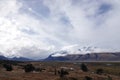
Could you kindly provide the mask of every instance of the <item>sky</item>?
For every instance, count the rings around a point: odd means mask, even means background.
[[[120,1],[118,0],[0,0],[0,54],[9,57],[15,57],[15,56],[19,57],[19,56],[37,59],[45,58],[46,57],[52,53],[61,49],[76,45],[81,47],[86,46],[91,46],[98,47],[104,49],[108,49],[112,51],[120,51],[120,34],[119,36],[120,28]]]

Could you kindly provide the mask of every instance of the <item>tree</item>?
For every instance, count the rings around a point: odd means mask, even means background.
[[[7,71],[12,71],[13,69],[12,65],[10,64],[3,64],[3,66],[6,70]]]
[[[24,66],[25,72],[32,72],[35,68],[32,64],[28,64]]]
[[[85,72],[89,71],[88,70],[87,66],[83,63],[81,65],[81,70]]]

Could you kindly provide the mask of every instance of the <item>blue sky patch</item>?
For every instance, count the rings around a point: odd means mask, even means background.
[[[98,10],[99,10],[98,13],[99,14],[104,14],[111,10],[112,8],[113,7],[109,4],[105,4],[105,3],[101,5]]]

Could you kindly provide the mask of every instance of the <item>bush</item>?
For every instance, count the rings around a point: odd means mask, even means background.
[[[58,73],[61,78],[64,77],[64,76],[69,74],[68,71],[67,71],[63,69],[62,68],[59,72],[58,70]]]
[[[57,71],[55,67],[54,72],[54,74],[57,75]]]
[[[91,77],[87,76],[85,76],[85,80],[93,80]]]
[[[32,72],[35,68],[32,64],[28,64],[24,66],[25,73],[26,72]]]
[[[107,80],[112,80],[112,77],[108,76]]]
[[[41,72],[45,69],[41,68],[35,68],[34,70],[37,72]]]
[[[104,70],[100,68],[96,70],[96,73],[100,75],[104,73]]]
[[[54,80],[79,80],[77,78],[73,77],[65,77],[56,79]]]
[[[11,64],[4,64],[3,66],[6,70],[7,71],[12,71],[13,69]]]
[[[88,70],[87,66],[83,63],[81,65],[81,70],[85,72],[89,71]]]
[[[67,80],[79,80],[77,78],[73,77],[69,77],[69,79]]]

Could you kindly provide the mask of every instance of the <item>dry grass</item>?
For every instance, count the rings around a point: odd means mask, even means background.
[[[86,76],[90,76],[89,77],[93,78],[93,80],[107,80],[108,76],[112,77],[112,80],[120,80],[120,63],[86,63],[89,69],[89,71],[88,72],[84,72],[80,70],[80,63],[68,62],[26,62],[24,63],[18,63],[18,65],[16,65],[13,66],[14,70],[10,72],[6,71],[5,70],[2,66],[2,65],[1,63],[0,70],[0,80],[84,80],[85,75]],[[18,66],[20,65],[24,65],[29,63],[31,63],[36,67],[43,67],[47,70],[45,70],[41,72],[37,72],[25,73],[23,69],[22,70],[22,66]],[[59,70],[61,66],[62,67],[74,68],[74,70],[73,71],[69,71],[69,75],[68,75],[64,78],[60,79],[58,74],[56,75],[54,75],[54,69],[57,68],[55,69]],[[102,68],[104,71],[105,72],[101,75],[99,75],[95,73],[96,69],[99,69],[97,68]],[[111,65],[108,65],[109,64]]]

